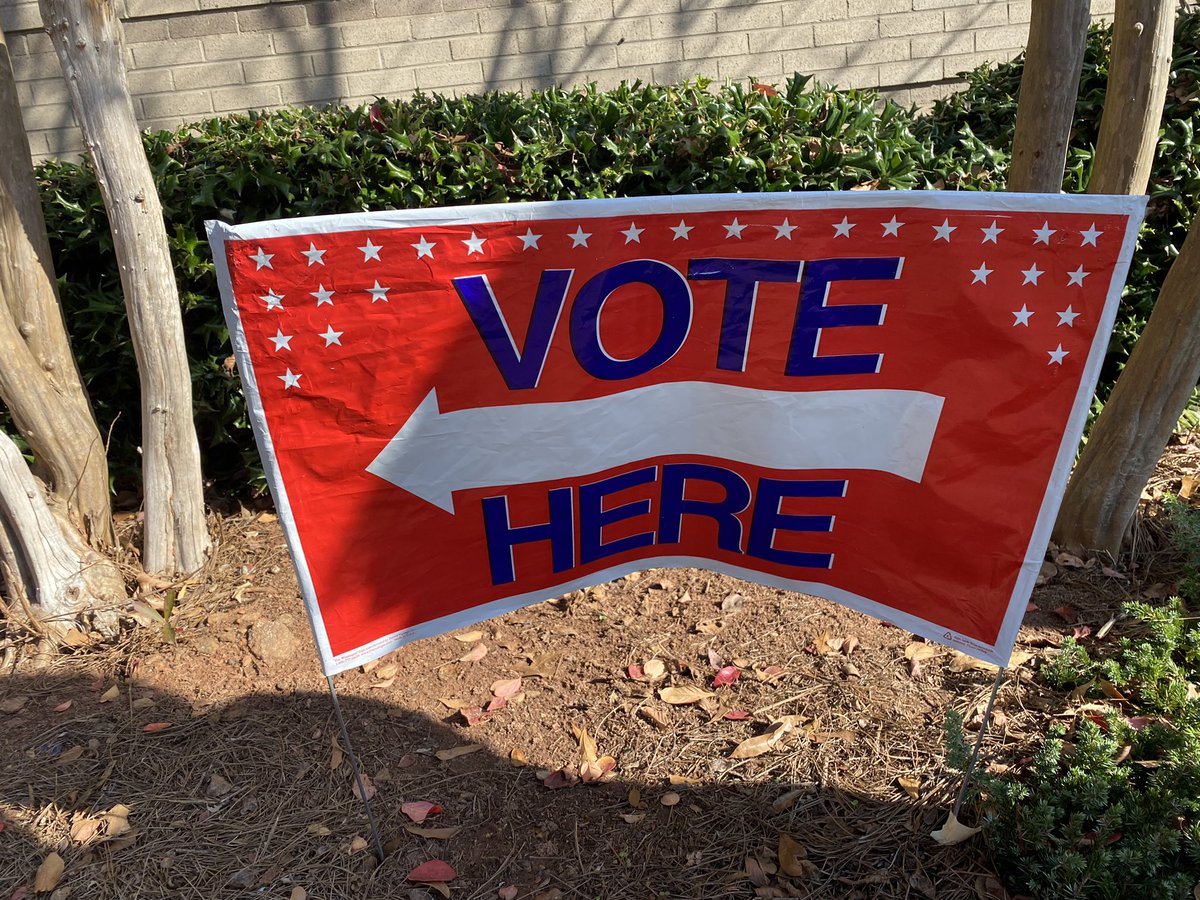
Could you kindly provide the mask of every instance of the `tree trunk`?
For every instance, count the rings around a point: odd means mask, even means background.
[[[1090,17],[1090,0],[1033,0],[1031,24],[1019,94],[1012,158],[1007,184],[1011,192],[1058,193],[1062,188],[1066,155],[1073,120]]]
[[[1169,0],[1118,0],[1115,17],[1113,46],[1104,107],[1094,166],[1088,190],[1096,194],[1144,194],[1147,189],[1153,159],[1157,144],[1172,57],[1175,4]]]
[[[1200,304],[1195,296],[1200,279],[1200,216],[1196,217],[1179,255],[1169,271],[1152,314],[1102,412],[1091,429],[1087,444],[1073,472],[1056,525],[1055,539],[1063,544],[1118,553],[1137,506],[1141,492],[1153,471],[1177,421],[1200,376]]]
[[[13,614],[26,619],[31,626],[59,635],[83,616],[106,633],[116,633],[117,609],[125,600],[123,581],[114,564],[86,546],[70,523],[59,523],[40,486],[28,469],[25,460],[9,436],[0,431],[0,551],[0,563],[8,588]]]
[[[63,503],[70,516],[95,547],[110,548],[115,544],[112,526],[107,463],[102,441],[70,347],[57,290],[28,140],[24,129],[5,37],[0,30],[0,320],[0,395],[35,456],[35,470]]]
[[[141,141],[121,57],[118,21],[111,0],[39,0],[43,19],[64,71],[71,100],[96,171],[111,226],[141,383],[143,474],[145,517],[143,564],[147,571],[163,575],[194,571],[203,563],[210,544],[204,514],[199,450],[193,420],[191,383],[178,296],[160,203]]]

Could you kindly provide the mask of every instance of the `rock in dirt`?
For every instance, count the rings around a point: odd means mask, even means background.
[[[192,641],[192,646],[196,653],[206,656],[216,656],[220,651],[220,643],[216,637],[210,634],[201,634]]]
[[[292,659],[300,649],[300,642],[292,627],[291,621],[285,617],[278,620],[262,620],[251,626],[248,639],[250,651],[259,659],[270,662],[279,662]]]

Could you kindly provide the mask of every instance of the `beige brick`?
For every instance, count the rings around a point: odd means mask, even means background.
[[[213,111],[211,96],[206,92],[176,92],[171,94],[155,95],[139,98],[143,114],[146,119],[161,118],[170,118],[176,120],[187,117],[200,116]]]
[[[284,81],[279,84],[281,102],[286,105],[313,105],[340,99],[348,95],[346,79],[341,77],[323,77]]]
[[[478,84],[483,81],[483,71],[479,61],[465,61],[445,64],[419,67],[415,70],[417,84],[424,89],[438,89],[444,87]]]
[[[342,74],[353,72],[376,70],[381,67],[380,52],[374,48],[360,48],[358,49],[332,51],[328,53],[314,55],[311,60],[314,72],[317,76]]]
[[[408,66],[436,64],[451,61],[451,56],[448,41],[442,40],[434,41],[426,40],[424,41],[410,41],[381,48],[381,54],[384,67],[389,68]]]
[[[848,17],[853,18],[863,16],[881,15],[912,10],[911,0],[848,0]]]
[[[20,31],[33,30],[39,30],[43,27],[37,2],[13,2],[6,0],[0,7],[0,24],[5,32],[9,34]]]
[[[205,57],[209,61],[226,60],[239,60],[245,58],[253,58],[270,54],[274,51],[273,36],[263,33],[240,35],[211,35],[201,39]]]
[[[814,26],[814,36],[816,45],[821,46],[851,43],[874,40],[879,37],[879,28],[877,19],[856,19],[843,22],[818,24]]]
[[[684,59],[706,59],[712,57],[743,55],[748,52],[748,37],[743,33],[725,33],[721,34],[690,37],[683,40]]]
[[[303,54],[286,54],[241,61],[241,66],[244,73],[244,83],[255,84],[311,77],[313,73],[311,57]]]
[[[953,54],[974,52],[974,35],[968,31],[961,33],[942,33],[919,36],[911,38],[911,58],[939,57]]]
[[[669,11],[677,5],[671,0],[613,0],[614,13],[618,18],[623,17],[648,16]],[[726,6],[731,5],[730,0],[718,0],[717,6]]]
[[[941,11],[933,11],[911,12],[893,15],[882,16],[879,20],[879,30],[880,36],[885,38],[912,35],[919,35],[943,32],[943,17]]]
[[[931,59],[913,60],[899,62],[887,62],[879,65],[879,74],[880,84],[897,85],[913,82],[920,82],[940,80],[944,75],[942,58]]]
[[[651,33],[651,23],[648,17],[620,19],[598,23],[585,24],[585,44],[617,44],[628,42],[644,41]]]
[[[1116,0],[1092,0],[1091,9],[1093,16],[1106,16],[1111,22],[1111,17],[1115,12],[1115,4]]]
[[[547,20],[550,25],[559,25],[600,21],[608,21],[614,18],[613,0],[567,0],[567,2],[552,2],[547,9]]]
[[[975,47],[977,52],[987,52],[999,49],[1008,50],[1015,48],[1023,48],[1027,40],[1029,29],[1029,25],[1015,25],[996,28],[988,28],[977,31],[975,35]]]
[[[338,26],[342,45],[348,47],[384,45],[411,39],[411,30],[410,19],[403,17],[390,17],[346,24]]]
[[[59,129],[40,132],[39,137],[46,143],[46,157],[56,157],[64,159],[76,159],[81,156],[82,144],[82,139],[78,128],[73,127],[66,129]]]
[[[521,52],[542,52],[585,46],[585,27],[579,24],[550,28],[525,29],[513,32],[517,39],[517,44]]]
[[[358,98],[383,96],[394,97],[409,93],[416,88],[416,80],[413,70],[396,70],[392,69],[371,73],[361,73],[348,76],[346,96]]]
[[[151,41],[167,40],[169,36],[168,20],[131,20],[123,23],[122,32],[123,41],[127,44],[141,43]]]
[[[725,57],[717,60],[717,71],[720,77],[740,80],[751,78],[761,81],[774,82],[780,80],[783,72],[781,55],[777,53],[765,53],[763,54],[750,54],[733,57]]]
[[[237,33],[237,15],[233,12],[213,12],[178,16],[169,20],[169,31],[172,39],[204,36],[218,34]]]
[[[719,33],[781,27],[783,23],[783,9],[781,5],[772,3],[730,8],[716,11],[717,29]]]
[[[11,61],[15,76],[21,80],[62,76],[62,69],[56,53],[51,52],[21,57],[13,57]]]
[[[811,25],[800,25],[757,32],[752,32],[748,35],[751,53],[758,53],[776,50],[792,50],[812,47],[814,43],[813,29]]]
[[[222,88],[211,92],[213,109],[218,112],[231,111],[240,112],[255,109],[271,108],[280,105],[280,96],[278,84]]]
[[[185,13],[199,9],[197,0],[125,0],[125,12],[123,18],[132,19],[154,16],[165,16]]]
[[[179,84],[187,90],[234,85],[243,83],[244,77],[241,64],[236,60],[210,63],[174,68]]]
[[[195,40],[156,43],[149,43],[132,47],[131,52],[136,65],[140,69],[189,64],[202,61],[204,57],[200,41]]]
[[[813,73],[818,80],[842,88],[858,88],[862,89],[875,88],[879,86],[878,66],[860,66],[858,67],[844,67],[836,69],[817,70]]]
[[[589,71],[586,75],[586,82],[595,83],[600,90],[613,90],[623,82],[628,80],[629,76],[624,70],[618,69],[597,71]]]
[[[74,123],[73,113],[70,104],[62,104],[54,106],[40,106],[21,109],[22,119],[27,130],[35,130],[65,127]]]
[[[699,76],[714,78],[718,77],[715,63],[707,64],[695,61],[665,63],[653,66],[651,71],[653,82],[661,84],[673,84],[695,79]]]
[[[652,65],[678,61],[683,59],[682,42],[677,40],[664,40],[660,41],[627,42],[617,47],[619,65],[623,66]]]
[[[164,68],[152,70],[127,72],[127,80],[131,93],[136,96],[174,91],[174,83],[171,69]]]
[[[452,58],[456,60],[479,59],[489,59],[497,55],[516,54],[519,50],[516,34],[488,33],[450,38],[449,43]]]
[[[413,37],[419,39],[445,37],[477,33],[480,31],[477,12],[458,12],[449,14],[420,16],[413,19],[410,24]]]
[[[298,29],[280,32],[270,36],[274,52],[282,54],[317,51],[323,53],[339,45],[339,32],[329,28],[314,28],[302,30]]]
[[[392,17],[424,15],[429,14],[431,9],[436,9],[437,0],[376,0],[376,15],[381,18]]]
[[[1008,19],[1011,24],[1028,23],[1031,19],[1031,0],[1018,0],[1018,2],[1010,2],[1008,5]]]
[[[590,77],[591,72],[598,69],[614,69],[618,67],[618,55],[617,48],[613,46],[594,46],[554,51],[550,53],[551,71],[560,75],[568,75],[578,73],[583,77]]]
[[[954,6],[973,6],[979,4],[982,0],[913,0],[913,10],[938,9]],[[995,2],[995,0],[984,0],[984,2]]]
[[[793,0],[793,2],[786,3],[783,8],[783,25],[839,21],[846,20],[848,7],[847,0]]]
[[[307,24],[305,10],[299,6],[290,6],[272,5],[267,7],[239,10],[236,15],[239,29],[243,32],[268,31],[277,31],[300,27]]]
[[[908,60],[910,56],[910,43],[908,39],[897,38],[895,39],[879,40],[851,46],[847,48],[847,60],[849,65],[860,65],[872,63],[881,63]]]
[[[846,66],[846,50],[844,45],[786,51],[782,55],[783,72],[795,72],[810,73],[816,70],[832,69]]]
[[[205,11],[227,9],[233,8],[234,9],[247,6],[247,0],[198,0],[200,10]]]
[[[1015,57],[1023,48],[1018,46],[1007,50],[1002,49],[986,52],[948,56],[943,58],[944,77],[954,77],[961,73],[973,70],[984,64],[996,64],[1005,62]]]
[[[358,21],[375,18],[376,13],[374,0],[325,0],[325,2],[306,4],[308,23],[315,25],[332,25],[350,21]]]
[[[652,37],[657,38],[683,36],[697,34],[711,33],[717,31],[716,20],[716,13],[711,11],[698,11],[689,13],[677,13],[658,15],[649,17]]]
[[[545,5],[540,4],[525,6],[515,6],[505,10],[478,11],[478,27],[481,32],[503,31],[520,29],[544,27],[548,24]]]
[[[60,73],[58,77],[49,79],[25,81],[18,84],[18,89],[24,89],[22,99],[22,106],[61,105],[68,102],[65,83]]]
[[[483,60],[482,69],[486,81],[505,80],[519,80],[525,78],[546,77],[552,74],[550,53],[541,54],[531,54],[500,56]]]
[[[956,31],[966,29],[1006,25],[1008,21],[1007,6],[1003,3],[993,2],[976,6],[947,9],[943,11],[945,31]]]
[[[505,8],[509,6],[510,0],[441,0],[443,9],[448,12],[454,11],[488,9],[489,8]]]

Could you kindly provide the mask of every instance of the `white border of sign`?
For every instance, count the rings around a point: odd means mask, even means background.
[[[1132,196],[916,191],[866,191],[699,195],[534,202],[333,215],[280,220],[236,226],[215,220],[206,223],[224,310],[260,455],[295,567],[324,672],[330,676],[379,657],[417,639],[451,631],[585,586],[606,582],[634,570],[652,567],[697,566],[774,587],[820,596],[1001,666],[1007,663],[1037,577],[1064,492],[1104,358],[1147,199]],[[1019,576],[995,644],[990,646],[855,594],[823,584],[783,579],[711,560],[682,556],[657,556],[606,569],[543,591],[515,596],[474,607],[389,634],[357,649],[333,656],[290,504],[280,472],[232,289],[224,246],[231,239],[251,240],[291,235],[489,222],[529,222],[552,219],[747,210],[850,210],[894,206],[953,211],[1094,213],[1130,217],[1098,327]]]

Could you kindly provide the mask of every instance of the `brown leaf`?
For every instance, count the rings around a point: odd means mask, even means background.
[[[671,791],[663,794],[660,798],[660,804],[666,807],[672,807],[678,804],[681,799],[680,795],[676,792]]]
[[[772,810],[777,813],[786,811],[792,807],[795,803],[806,791],[802,788],[797,788],[788,791],[781,795],[772,802]]]
[[[747,856],[745,859],[745,871],[752,884],[758,887],[766,887],[769,882],[769,878],[762,865],[754,856]]]
[[[527,756],[524,751],[514,747],[509,753],[510,764],[515,767],[520,767],[527,766],[529,763]]]
[[[680,686],[661,688],[658,693],[661,699],[665,702],[672,705],[685,705],[697,703],[716,695],[697,686],[685,685]]]
[[[98,700],[99,703],[105,703],[115,701],[119,696],[119,686],[114,684],[107,690],[102,693]]]
[[[744,608],[746,603],[746,598],[738,593],[731,593],[724,598],[720,604],[721,611],[727,613],[737,612]]]
[[[340,746],[336,735],[331,735],[331,753],[329,767],[332,771],[338,769],[342,764],[344,757],[344,753]]]
[[[670,774],[668,777],[668,782],[673,785],[696,785],[701,783],[701,779],[684,775]]]
[[[949,670],[956,673],[960,673],[972,670],[978,670],[988,672],[997,672],[998,668],[996,665],[980,660],[958,651],[952,651],[952,658],[949,664]]]
[[[766,754],[776,747],[783,737],[790,729],[780,728],[745,740],[738,744],[730,754],[730,759],[745,759],[754,758]]]
[[[403,827],[405,831],[416,836],[438,840],[447,840],[453,837],[461,830],[462,826],[432,827],[428,828],[405,824]]]
[[[477,643],[466,653],[457,660],[460,662],[476,662],[481,660],[487,655],[488,649],[486,644],[481,643]]]
[[[307,891],[301,886],[297,885],[292,888],[288,900],[307,900]]]
[[[351,854],[359,852],[366,849],[369,845],[367,839],[359,835],[355,835],[352,839],[349,846],[349,850]]]
[[[472,701],[455,698],[439,698],[439,702],[451,710],[460,710],[473,705]]]
[[[51,852],[41,863],[36,873],[34,881],[34,892],[49,892],[57,886],[63,874],[65,867],[65,860],[56,852]]]
[[[542,780],[543,785],[551,790],[571,787],[579,782],[579,778],[575,773],[564,768],[548,773]]]
[[[172,723],[166,722],[153,722],[145,725],[142,730],[146,733],[155,733],[163,731],[170,728]]]
[[[6,698],[0,702],[0,712],[8,714],[14,714],[18,712],[25,706],[30,697],[23,695],[19,695]]]
[[[981,829],[977,827],[970,827],[961,824],[953,813],[950,813],[945,824],[939,829],[931,833],[935,841],[944,846],[954,845],[963,842],[978,833]]]
[[[1054,609],[1053,612],[1066,622],[1071,623],[1075,620],[1077,614],[1074,608],[1065,604]]]
[[[817,872],[814,864],[807,860],[807,852],[803,845],[787,834],[781,833],[778,840],[777,857],[780,871],[784,874],[791,877],[809,877]]]
[[[1085,564],[1084,560],[1078,556],[1063,551],[1055,555],[1054,560],[1057,565],[1069,568],[1084,568]]]
[[[211,797],[217,798],[222,797],[230,793],[233,789],[233,785],[224,778],[219,773],[213,773],[210,777],[206,790],[206,794]]]
[[[627,795],[627,801],[631,807],[642,809],[647,805],[642,801],[640,789],[636,787],[630,789]]]
[[[479,630],[473,630],[465,633],[452,635],[455,640],[464,643],[474,643],[483,639],[485,633]]]
[[[514,667],[513,671],[518,674],[526,676],[547,677],[552,676],[556,673],[561,654],[544,654],[542,655],[529,657],[529,661]]]
[[[661,659],[653,658],[644,663],[642,667],[643,674],[652,682],[660,680],[665,676],[666,670],[665,664]]]
[[[570,726],[573,735],[579,744],[581,762],[588,763],[594,763],[597,759],[598,754],[596,745],[594,740],[589,734],[585,725],[579,725],[573,724]]]
[[[477,705],[462,708],[458,711],[468,727],[474,726],[490,718],[490,713],[485,711],[483,708]]]
[[[455,758],[473,753],[483,749],[483,745],[479,744],[470,744],[438,751],[434,755],[441,761],[447,761]]]
[[[351,788],[353,796],[360,801],[369,800],[375,796],[377,791],[369,776],[364,772],[360,772],[358,779],[352,778],[351,784]],[[359,782],[361,779],[361,793]]]
[[[64,751],[56,758],[56,762],[60,764],[64,764],[76,761],[83,755],[84,747],[77,745],[65,751]]]
[[[911,776],[901,775],[896,779],[899,785],[912,800],[920,800],[920,790],[921,780],[919,776]]]
[[[653,707],[641,707],[638,711],[639,715],[655,726],[662,729],[666,729],[670,727],[670,722],[666,714],[663,710]]]
[[[494,696],[505,699],[511,699],[517,694],[521,692],[523,681],[521,677],[499,680],[492,683],[490,690]]]
[[[72,706],[73,700],[67,700],[53,707],[52,712],[59,713],[64,712]]]
[[[72,840],[80,844],[85,844],[90,842],[97,834],[102,824],[102,819],[91,817],[84,817],[76,820],[72,825],[70,831],[70,836]]]
[[[517,886],[513,885],[508,885],[498,889],[497,893],[499,900],[516,900],[519,890]]]
[[[622,813],[621,818],[628,824],[635,824],[639,823],[645,819],[646,815],[645,813]]]

